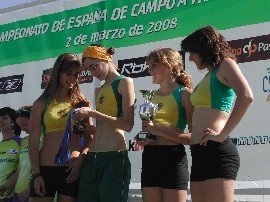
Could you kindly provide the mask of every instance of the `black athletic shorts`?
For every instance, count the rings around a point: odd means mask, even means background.
[[[67,183],[66,179],[68,176],[70,172],[65,172],[69,168],[66,166],[40,166],[40,172],[42,177],[43,177],[45,184],[45,192],[46,192],[44,197],[55,197],[55,193],[57,192],[59,194],[69,196],[75,198],[77,198],[78,194],[78,191],[79,181],[76,181],[71,183]],[[30,190],[30,197],[42,197],[35,193],[34,186],[34,182],[32,179]]]
[[[236,147],[229,137],[222,143],[218,143],[213,141],[208,141],[206,146],[201,145],[199,144],[191,145],[192,164],[191,169],[191,175],[190,177],[191,181],[202,181],[210,179],[218,178],[222,178],[235,180],[240,166],[240,160],[238,152]]]
[[[187,190],[188,186],[189,175],[188,170],[188,164],[184,146],[182,145],[146,145],[144,149],[142,156],[142,165],[141,180],[141,184],[142,188],[145,187],[160,187],[166,189],[170,189]]]

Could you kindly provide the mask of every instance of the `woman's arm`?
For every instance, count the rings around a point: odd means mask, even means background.
[[[40,164],[39,153],[39,149],[41,132],[41,120],[42,112],[44,108],[44,101],[40,100],[36,100],[32,107],[30,119],[30,124],[29,145],[29,156],[32,168],[34,175],[34,187],[35,191],[38,195],[43,196],[45,192],[45,186],[44,181],[40,174],[40,167],[39,162]]]
[[[32,168],[34,174],[36,173],[40,173],[39,164],[39,149],[41,133],[41,117],[44,106],[44,102],[40,100],[37,100],[33,105],[32,107],[30,119],[30,125],[29,144],[29,156]]]
[[[143,121],[143,125],[144,129],[145,130],[157,136],[159,136],[170,140],[178,143],[183,144],[189,145],[191,140],[191,133],[184,133],[184,131],[176,127],[167,125],[155,125],[150,121]],[[191,90],[186,88],[181,95],[181,99],[186,112],[186,117],[188,124],[189,132],[191,132],[192,122],[193,107],[189,100],[191,92],[193,92]]]
[[[153,121],[143,121],[143,130],[148,132],[154,135],[162,137],[170,140],[177,143],[189,145],[190,144],[191,134],[189,133],[184,133],[184,131],[176,127],[167,125],[155,125],[151,122]]]
[[[92,139],[95,132],[95,127],[93,124],[92,116],[84,119],[85,129],[85,133],[84,131],[82,135],[83,137],[83,143],[82,148],[79,147],[80,137],[80,135],[73,131],[72,133],[71,140],[71,150],[72,154],[71,157],[75,157],[76,158],[82,153],[86,154],[88,152],[90,143]],[[90,108],[90,102],[88,106],[87,108]],[[79,130],[78,132],[80,132]]]
[[[187,122],[188,124],[188,129],[191,134],[192,131],[192,117],[194,109],[193,105],[192,105],[190,100],[190,96],[192,92],[192,90],[187,88],[184,88],[186,89],[182,92],[181,97],[183,105],[185,109]]]
[[[93,122],[91,117],[85,120],[86,128],[86,130],[83,136],[83,147],[78,150],[78,148],[74,150],[73,149],[72,156],[74,160],[74,161],[70,163],[69,167],[66,172],[70,171],[70,173],[66,179],[68,183],[71,183],[79,179],[81,169],[84,161],[89,150],[89,146],[95,132],[95,126],[93,126]],[[78,147],[79,140],[79,136],[75,134],[71,135],[75,137],[73,142],[77,141],[77,145]]]
[[[218,134],[214,131],[210,129],[206,129],[205,136],[206,136],[201,144],[206,144],[207,140],[213,140],[219,142],[223,142],[233,130],[237,125],[243,117],[247,110],[253,100],[253,94],[251,89],[246,79],[242,73],[239,67],[233,59],[227,58],[222,61],[217,75],[219,80],[223,83],[233,88],[236,94],[236,98],[235,102],[234,107],[229,118],[220,134]]]
[[[237,125],[243,117],[254,98],[253,99],[253,94],[251,89],[246,79],[242,73],[238,65],[231,59],[226,59],[222,61],[220,66],[221,74],[228,86],[232,87],[234,90],[236,94],[236,98],[233,110],[228,120],[221,133],[222,137],[226,139],[226,138]]]

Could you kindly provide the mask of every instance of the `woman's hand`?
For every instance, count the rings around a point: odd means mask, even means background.
[[[152,128],[153,130],[154,125],[152,121],[150,120],[143,120],[142,123],[142,129],[143,131],[151,133]]]
[[[42,176],[37,176],[39,177],[35,177],[34,180],[34,189],[36,194],[40,196],[45,196],[45,185],[44,180]]]
[[[93,113],[93,110],[89,107],[80,107],[82,108],[77,108],[73,110],[72,115],[73,118],[78,119],[83,119],[87,118],[92,117]]]
[[[136,144],[142,147],[143,147],[149,144],[151,141],[146,140],[144,141],[140,141],[136,140]]]
[[[71,183],[79,179],[80,175],[81,168],[83,164],[83,162],[82,158],[78,157],[76,158],[74,158],[70,160],[68,170],[67,168],[66,172],[70,172],[67,178],[66,179],[67,182],[70,183]]]
[[[208,128],[203,132],[204,134],[200,143],[200,145],[206,146],[207,142],[210,140],[220,143],[221,143],[227,138],[225,138],[220,134],[213,130],[209,128]]]
[[[23,191],[19,193],[18,192],[18,196],[20,200],[21,201],[26,201],[26,199],[28,199],[30,191],[30,189],[28,188]]]

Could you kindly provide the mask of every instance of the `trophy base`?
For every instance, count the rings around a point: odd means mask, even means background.
[[[139,141],[154,141],[156,140],[156,136],[147,132],[141,131],[141,132],[137,134],[134,138],[134,140]]]

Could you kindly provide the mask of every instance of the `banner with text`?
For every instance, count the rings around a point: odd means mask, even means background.
[[[186,35],[197,28],[204,25],[213,24],[219,29],[227,29],[239,26],[249,25],[269,21],[269,16],[265,15],[268,11],[267,6],[268,0],[263,0],[259,1],[253,0],[246,1],[224,0],[139,0],[128,1],[108,0],[83,7],[60,12],[2,25],[0,28],[0,67],[8,65],[16,64],[55,57],[63,52],[69,52],[80,53],[87,44],[96,43],[100,43],[106,46],[113,46],[117,48],[170,39]]]

